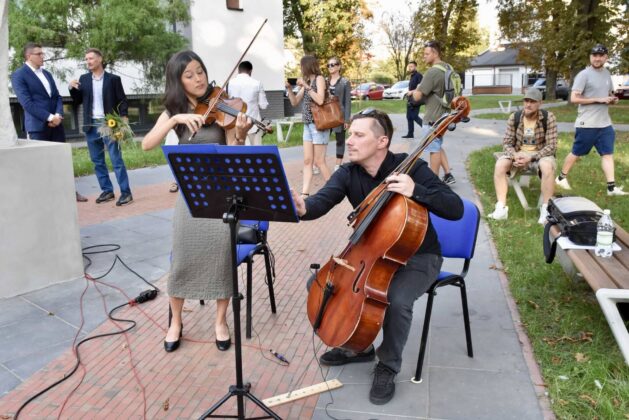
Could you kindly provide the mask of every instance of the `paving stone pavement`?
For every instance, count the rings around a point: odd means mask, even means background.
[[[414,372],[426,299],[422,297],[416,304],[412,332],[407,345],[394,399],[384,407],[370,404],[367,397],[371,381],[372,364],[356,364],[322,371],[329,378],[338,378],[344,385],[339,389],[275,408],[281,418],[329,418],[326,412],[337,418],[366,419],[461,419],[552,418],[527,347],[502,274],[493,268],[499,265],[486,226],[482,221],[475,256],[467,278],[474,356],[467,358],[458,289],[444,287],[436,297],[422,384],[410,383]],[[63,406],[62,418],[144,418],[196,418],[221,397],[235,381],[234,350],[219,353],[214,344],[213,305],[187,301],[184,317],[184,340],[179,351],[167,354],[161,349],[167,320],[167,297],[161,292],[155,301],[117,311],[117,317],[134,319],[138,326],[125,335],[90,341],[80,347],[82,366],[73,378],[32,402],[19,417],[32,418],[56,418]],[[277,314],[271,314],[261,259],[254,264],[253,308],[254,338],[243,342],[244,378],[252,384],[252,393],[261,399],[323,381],[322,374],[315,360],[313,345],[322,351],[312,333],[305,312],[305,283],[310,262],[322,262],[343,248],[350,232],[345,218],[351,207],[345,202],[320,220],[296,224],[272,223],[268,238],[275,257]],[[29,396],[60,378],[75,365],[70,348],[74,338],[118,330],[121,326],[107,321],[101,291],[108,310],[129,300],[115,288],[80,279],[0,301],[0,335],[6,338],[0,352],[0,415],[11,415]],[[87,271],[95,278],[107,273],[117,255],[138,274],[164,288],[170,261],[172,208],[175,196],[167,191],[172,176],[166,167],[129,171],[135,202],[122,208],[93,202],[99,191],[93,176],[77,179],[77,189],[90,197],[89,203],[78,203],[82,245],[117,244],[121,248],[114,252],[88,255],[93,262]],[[446,136],[445,146],[457,180],[452,189],[463,197],[477,201],[464,166],[470,151],[500,142],[505,122],[475,119]],[[148,286],[118,262],[102,281],[122,289],[131,298]],[[296,148],[281,150],[290,184],[300,186],[301,149]],[[393,115],[396,130],[392,150],[404,152],[408,144],[398,136],[406,132],[404,115]],[[278,366],[270,355],[269,348],[283,354],[291,362],[288,367]],[[236,412],[235,398],[224,405],[224,414]],[[262,413],[248,404],[248,416]],[[83,326],[79,302],[87,284],[83,300]],[[445,268],[456,269],[458,265],[446,262]],[[317,176],[314,189],[324,184]],[[335,156],[331,145],[327,156]]]

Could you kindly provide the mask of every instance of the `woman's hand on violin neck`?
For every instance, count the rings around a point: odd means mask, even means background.
[[[196,133],[203,125],[205,121],[202,115],[196,114],[175,114],[172,118],[176,124],[185,124],[192,133]]]
[[[413,194],[415,187],[415,183],[409,175],[405,174],[393,174],[388,177],[384,180],[387,184],[387,191],[398,193],[410,198]]]
[[[237,117],[235,126],[236,130],[236,138],[244,143],[244,141],[248,133],[253,124],[252,120],[243,113],[239,112]]]

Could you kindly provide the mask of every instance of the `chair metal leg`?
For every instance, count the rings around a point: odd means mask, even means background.
[[[429,330],[431,316],[433,301],[437,284],[436,283],[432,285],[428,292],[428,297],[425,316],[422,333],[420,347],[416,369],[415,376],[410,380],[414,383],[421,383],[422,381],[421,375],[422,375],[423,362],[425,353]]]
[[[168,328],[170,327],[172,320],[172,309],[169,302],[168,311]]]
[[[272,313],[276,313],[276,308],[273,284],[274,279],[272,274],[271,265],[268,246],[263,249],[264,255],[265,263],[267,282],[268,282],[269,296],[271,307]]]
[[[247,280],[246,303],[246,338],[251,338],[252,334],[252,280],[253,260],[251,255],[247,261]]]
[[[471,333],[469,315],[467,300],[466,287],[464,279],[461,279],[459,287],[460,287],[463,312],[465,330],[466,336],[467,348],[468,356],[472,358],[473,356],[473,351]]]
[[[200,300],[200,305],[203,305],[201,306],[205,305],[205,301],[204,300]]]

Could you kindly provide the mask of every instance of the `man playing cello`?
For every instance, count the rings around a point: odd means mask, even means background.
[[[352,117],[346,144],[350,162],[342,165],[316,194],[304,199],[292,191],[298,214],[302,220],[312,220],[321,217],[347,197],[354,208],[358,206],[374,188],[386,180],[388,191],[404,195],[442,218],[453,220],[461,219],[463,212],[463,204],[460,198],[434,174],[423,160],[419,160],[408,174],[391,174],[392,170],[406,158],[406,154],[393,154],[389,149],[393,131],[391,120],[386,113],[371,109],[367,109]],[[357,353],[336,347],[320,356],[321,364],[334,366],[350,363],[371,361],[378,357],[369,398],[372,403],[380,405],[391,401],[395,391],[394,377],[401,370],[402,352],[407,340],[411,325],[414,302],[425,292],[436,279],[442,263],[440,246],[433,225],[429,221],[425,238],[418,250],[394,275],[388,290],[389,305],[384,319],[383,330],[383,341],[376,351],[372,344],[363,352]]]

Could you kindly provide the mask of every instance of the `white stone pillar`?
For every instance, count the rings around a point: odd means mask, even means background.
[[[0,0],[0,147],[9,147],[17,144],[17,136],[13,122],[10,109],[8,83],[8,68],[9,64],[8,57],[8,6],[9,0]]]

